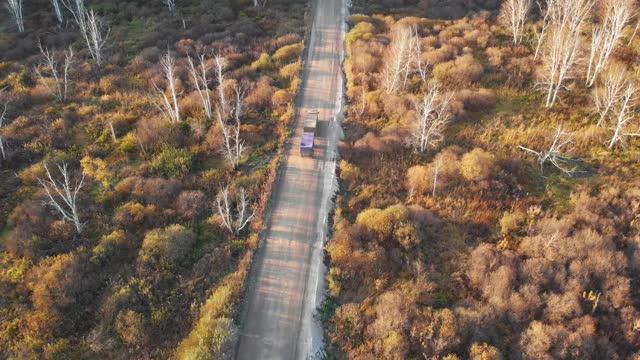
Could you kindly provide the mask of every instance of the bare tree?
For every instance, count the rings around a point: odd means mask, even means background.
[[[592,86],[598,75],[605,67],[612,52],[622,38],[624,26],[630,21],[634,14],[634,0],[609,0],[603,2],[604,12],[602,23],[593,27],[592,36],[586,79],[586,86]]]
[[[64,51],[63,54],[62,66],[60,68],[55,50],[44,49],[40,42],[39,47],[42,56],[42,60],[39,65],[35,67],[35,71],[44,86],[48,89],[50,93],[54,95],[58,101],[65,101],[67,97],[69,89],[72,84],[70,78],[71,66],[72,68],[74,53],[72,47]],[[53,80],[54,89],[51,87],[43,74],[44,70]]]
[[[435,196],[436,194],[437,185],[438,177],[441,165],[441,159],[439,158],[435,160],[434,168],[433,187],[432,192],[432,196]]]
[[[22,9],[22,0],[7,0],[6,8],[7,8],[14,18],[19,32],[24,32],[24,25]]]
[[[408,71],[410,71],[411,58],[414,52],[412,48],[413,35],[411,30],[407,27],[401,27],[395,31],[394,36],[388,49],[385,64],[382,73],[384,90],[388,93],[393,93],[401,89],[406,81]]]
[[[563,153],[571,149],[567,149],[573,142],[573,133],[564,132],[560,127],[556,129],[556,133],[550,146],[547,150],[537,151],[523,146],[519,146],[519,149],[529,152],[537,156],[541,172],[544,176],[544,164],[549,163],[568,175],[572,175],[578,170],[574,167],[569,169],[567,166],[570,162],[575,162],[577,159],[564,155]]]
[[[560,90],[565,88],[565,82],[576,75],[576,66],[580,60],[581,42],[581,33],[590,11],[593,6],[593,0],[575,0],[569,1],[549,0],[547,6],[548,28],[544,36],[541,50],[542,62],[542,68],[538,85],[546,89],[546,107],[552,107],[557,99]]]
[[[8,109],[8,102],[3,99],[3,93],[6,88],[2,88],[0,91],[0,131],[5,125],[6,114]],[[7,157],[4,139],[1,132],[0,133],[0,163],[4,162]]]
[[[502,5],[500,13],[500,20],[504,27],[509,28],[512,34],[514,45],[519,45],[523,37],[524,29],[528,14],[529,14],[532,2],[531,0],[505,0]]]
[[[227,65],[227,59],[218,53],[214,58],[216,79],[218,84],[219,109],[217,110],[221,111],[223,116],[226,116],[228,109],[228,104],[225,95],[225,83],[224,85],[225,77],[225,73]]]
[[[62,11],[62,7],[60,3],[60,0],[49,0],[52,5],[54,9],[54,12],[59,23],[62,24],[64,20],[64,16]]]
[[[175,9],[176,5],[175,0],[163,0],[163,2],[167,7],[169,10],[169,11],[173,12]]]
[[[422,80],[423,84],[426,84],[429,76],[430,72],[429,73],[430,64],[428,60],[425,61],[422,56],[423,51],[421,38],[417,32],[417,29],[414,28],[412,32],[412,41],[413,45],[412,52],[413,50],[413,55],[411,59],[414,63],[415,70],[418,74]]]
[[[103,19],[96,16],[93,10],[85,11],[86,27],[83,31],[83,34],[91,55],[98,65],[102,64],[103,49],[105,45],[110,32],[110,28]]]
[[[54,179],[46,163],[44,163],[44,167],[47,178],[43,179],[39,178],[38,180],[45,190],[49,200],[44,203],[53,207],[62,217],[64,221],[72,222],[76,226],[77,233],[81,233],[83,229],[83,225],[80,220],[77,201],[79,192],[82,188],[85,177],[84,172],[79,179],[71,179],[71,175],[68,169],[68,164],[57,165],[59,172],[62,177],[62,181]]]
[[[180,112],[178,101],[178,95],[176,87],[175,64],[175,60],[171,54],[172,53],[168,50],[166,55],[161,58],[160,62],[170,95],[170,97],[166,95],[166,91],[161,89],[154,83],[153,86],[158,94],[159,100],[156,101],[156,105],[170,123],[177,123],[181,121]]]
[[[628,72],[625,70],[624,65],[616,63],[609,66],[600,83],[597,85],[592,94],[596,109],[596,113],[600,115],[596,126],[601,126],[607,117],[622,97],[627,79],[629,76]]]
[[[188,61],[190,68],[190,72],[192,80],[198,92],[206,117],[210,120],[213,118],[213,108],[210,93],[208,86],[208,80],[207,73],[209,69],[205,55],[203,54],[198,56],[199,62],[197,68],[190,56],[188,57]]]
[[[452,98],[453,94],[442,95],[440,86],[436,83],[431,86],[421,100],[415,102],[415,107],[416,113],[414,126],[409,141],[410,144],[423,153],[429,148],[433,148],[443,140],[443,131],[450,119],[449,105]]]
[[[91,56],[98,65],[102,64],[103,49],[105,46],[110,32],[110,28],[104,19],[97,16],[93,10],[87,10],[83,0],[60,0],[62,3],[71,13],[87,46]]]
[[[216,112],[216,116],[223,135],[223,141],[226,154],[230,164],[234,170],[237,169],[242,158],[242,155],[245,149],[244,142],[240,137],[241,119],[244,109],[244,101],[245,91],[242,86],[235,85],[234,91],[236,96],[234,105],[231,111],[231,120],[227,121],[224,114],[219,106]]]
[[[640,133],[627,133],[626,130],[628,123],[637,118],[633,112],[637,104],[638,99],[636,95],[637,89],[636,83],[629,81],[615,109],[615,123],[613,129],[614,132],[608,146],[611,150],[617,143],[621,143],[626,136],[640,136]]]
[[[254,215],[254,213],[248,209],[248,200],[246,196],[244,188],[240,188],[240,193],[236,202],[236,208],[234,212],[231,201],[229,197],[229,186],[224,186],[216,198],[217,207],[222,225],[230,232],[236,235],[238,235],[243,228],[250,222]]]

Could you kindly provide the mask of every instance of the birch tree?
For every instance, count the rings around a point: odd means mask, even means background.
[[[227,61],[225,57],[219,54],[214,57],[215,68],[215,72],[216,80],[218,84],[218,98],[219,102],[218,104],[219,110],[222,114],[226,116],[228,109],[228,105],[225,94],[225,83],[224,85],[225,77],[225,73],[227,65]]]
[[[404,87],[409,69],[411,62],[412,55],[414,51],[412,48],[413,35],[410,29],[405,26],[396,30],[393,38],[387,52],[386,59],[382,73],[384,90],[388,93],[394,93]]]
[[[208,86],[208,79],[207,74],[210,69],[207,63],[206,56],[203,54],[198,56],[199,62],[197,67],[190,56],[188,58],[191,78],[196,88],[204,111],[206,116],[209,120],[213,119],[213,109],[210,92]]]
[[[103,55],[103,50],[107,42],[108,37],[110,33],[110,28],[104,19],[97,16],[93,10],[87,10],[83,0],[60,0],[64,6],[70,11],[86,44],[92,58],[98,65],[102,65]]]
[[[58,56],[55,51],[43,48],[40,42],[39,48],[42,55],[42,59],[39,65],[35,67],[35,71],[41,82],[47,89],[50,93],[54,95],[58,101],[65,101],[72,83],[70,79],[70,75],[72,67],[74,54],[72,47],[71,47],[63,52],[62,60],[62,64],[59,64]],[[48,75],[49,78],[53,80],[53,87],[50,86],[45,75]]]
[[[505,0],[502,5],[499,18],[502,24],[510,30],[513,38],[514,45],[519,45],[522,40],[526,20],[531,8],[532,0]]]
[[[440,87],[437,83],[432,85],[420,100],[414,103],[416,112],[414,125],[409,142],[410,144],[423,153],[429,148],[433,148],[443,140],[443,131],[450,119],[449,105],[452,98],[452,94],[442,95]]]
[[[160,62],[167,85],[169,96],[167,95],[167,91],[160,89],[154,82],[153,86],[155,89],[158,96],[158,100],[156,100],[156,106],[171,124],[178,123],[181,121],[179,104],[178,103],[178,93],[176,87],[175,64],[175,60],[169,51],[166,52],[168,53],[161,58]]]
[[[6,6],[9,11],[14,18],[19,32],[24,32],[25,29],[24,26],[22,7],[22,0],[7,0]]]
[[[548,163],[552,165],[564,173],[571,176],[577,171],[577,167],[569,167],[569,164],[579,160],[568,156],[565,153],[571,150],[568,148],[573,142],[573,133],[567,133],[560,127],[558,127],[551,144],[548,149],[539,151],[528,148],[529,147],[519,146],[518,148],[533,154],[537,157],[540,170],[542,175],[544,175],[544,166]]]
[[[602,126],[607,117],[613,110],[615,106],[623,96],[626,82],[629,76],[628,72],[624,69],[624,65],[615,63],[609,66],[608,70],[604,73],[600,82],[593,91],[592,96],[595,106],[595,110],[599,117],[597,122],[597,126]]]
[[[38,181],[45,190],[48,200],[44,202],[55,209],[61,216],[63,220],[73,223],[76,228],[78,234],[82,233],[83,228],[78,209],[78,196],[84,182],[85,176],[84,171],[80,178],[73,179],[69,171],[67,162],[57,166],[58,171],[63,180],[57,180],[51,173],[46,163],[44,163],[45,173],[47,177],[45,179],[39,178]]]
[[[615,120],[613,128],[613,134],[609,142],[608,148],[611,149],[618,143],[622,143],[625,137],[630,136],[640,136],[640,133],[631,133],[627,132],[628,123],[637,118],[633,112],[637,104],[637,95],[636,97],[637,88],[636,84],[630,81],[627,84],[621,97],[619,102],[615,108]]]
[[[6,161],[7,157],[4,138],[3,138],[1,130],[5,125],[6,118],[6,114],[8,109],[8,102],[3,99],[3,94],[5,87],[0,90],[0,164],[5,161]]]
[[[254,215],[253,211],[249,209],[249,202],[244,188],[240,188],[240,193],[236,200],[235,210],[229,195],[229,186],[224,186],[216,197],[216,204],[221,224],[230,232],[237,235],[241,232],[252,219]]]
[[[85,18],[86,28],[82,31],[90,53],[93,59],[98,65],[102,65],[103,54],[103,50],[106,44],[110,32],[110,28],[103,19],[96,16],[93,10],[85,11]]]
[[[244,142],[240,137],[241,119],[244,109],[244,101],[245,91],[242,86],[235,85],[234,89],[235,97],[235,103],[230,113],[231,118],[228,122],[221,108],[219,105],[216,112],[216,116],[223,135],[224,150],[227,158],[230,164],[234,170],[237,169],[242,158],[242,155],[245,149]]]
[[[588,59],[588,63],[586,79],[586,85],[592,87],[599,73],[604,69],[607,64],[611,54],[622,38],[624,28],[630,21],[634,14],[634,0],[608,0],[603,2],[603,10],[604,14],[601,24],[594,25],[592,31],[592,39]]]
[[[548,108],[554,105],[558,97],[559,92],[566,87],[565,82],[574,77],[577,71],[576,67],[580,61],[581,43],[581,33],[591,10],[593,6],[593,0],[578,0],[566,1],[550,0],[548,4],[547,13],[549,26],[544,36],[541,51],[542,70],[540,74],[538,85],[544,88],[547,94],[545,104]]]
[[[175,9],[176,5],[175,0],[163,0],[163,3],[166,5],[170,12],[173,12]]]
[[[62,6],[60,2],[60,0],[49,0],[52,6],[53,6],[54,12],[59,23],[62,24],[64,21],[64,16],[62,10]]]

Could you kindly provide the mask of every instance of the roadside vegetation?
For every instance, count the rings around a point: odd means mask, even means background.
[[[638,77],[637,63],[639,44],[633,1],[543,1],[540,8],[525,0],[507,0],[500,11],[487,4],[485,12],[468,9],[442,16],[439,2],[355,4],[362,13],[351,16],[346,41],[347,108],[339,169],[341,189],[337,197],[333,237],[326,246],[329,262],[328,297],[322,311],[333,357],[356,359],[618,359],[638,357],[640,323],[637,256],[640,237],[640,143],[637,136],[640,126],[636,105]],[[509,18],[508,5],[522,10],[522,18]],[[420,12],[428,17],[408,16]]]
[[[288,127],[293,115],[293,100],[299,88],[306,2],[284,0],[255,3],[246,1],[94,1],[41,0],[35,1],[4,1],[0,21],[0,285],[0,358],[74,359],[79,358],[158,358],[215,359],[227,354],[237,332],[234,315],[255,246]]]

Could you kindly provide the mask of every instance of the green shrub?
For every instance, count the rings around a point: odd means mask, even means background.
[[[176,224],[160,229],[156,229],[149,232],[145,236],[139,256],[141,261],[145,263],[160,263],[170,266],[184,259],[189,253],[195,241],[196,237],[194,233],[190,230],[181,225]]]
[[[302,52],[303,52],[304,46],[302,42],[294,44],[286,45],[278,49],[272,56],[273,60],[278,61],[287,61],[294,60],[301,56]]]
[[[165,176],[166,177],[181,176],[188,172],[192,162],[193,154],[186,150],[167,145],[153,158],[151,166],[154,173]]]
[[[256,70],[267,70],[272,68],[273,64],[272,59],[270,55],[266,53],[262,53],[259,58],[255,61],[251,63],[251,68],[252,68]]]

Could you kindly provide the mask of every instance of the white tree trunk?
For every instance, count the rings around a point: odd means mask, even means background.
[[[416,112],[414,125],[409,142],[412,145],[422,153],[428,149],[434,147],[443,140],[443,132],[450,118],[449,104],[453,96],[452,94],[442,95],[440,87],[437,83],[432,85],[424,95],[420,101],[415,102],[415,110]]]
[[[504,26],[510,29],[513,39],[514,45],[519,45],[522,40],[525,25],[531,6],[531,0],[505,0],[502,5],[500,15],[500,19]]]
[[[161,58],[160,62],[169,92],[169,96],[167,96],[166,91],[161,89],[153,83],[153,85],[158,95],[159,100],[156,100],[156,106],[168,120],[172,124],[181,122],[180,110],[178,100],[178,95],[176,87],[175,66],[175,61],[169,50],[166,55]]]
[[[24,32],[25,28],[24,27],[23,15],[22,10],[22,0],[7,0],[6,8],[7,8],[14,18],[19,32]]]
[[[64,21],[64,16],[62,10],[61,5],[59,0],[50,0],[50,2],[52,5],[54,9],[54,12],[59,23],[62,24]]]
[[[83,225],[79,216],[77,200],[79,192],[83,185],[85,174],[83,173],[80,179],[72,180],[66,163],[57,166],[59,172],[62,177],[62,181],[56,180],[52,175],[46,163],[44,163],[44,167],[47,179],[37,179],[44,189],[49,200],[46,203],[54,208],[62,217],[64,221],[72,222],[75,226],[78,234],[82,233]]]
[[[205,115],[210,121],[213,117],[213,109],[208,83],[207,73],[209,70],[206,59],[204,55],[199,55],[199,64],[197,68],[190,56],[188,57],[188,61],[190,68],[190,72],[192,80],[198,92]]]
[[[248,202],[244,188],[240,188],[240,193],[237,200],[237,204],[235,212],[232,208],[229,197],[229,190],[228,186],[224,186],[216,198],[216,203],[219,215],[221,220],[221,224],[230,232],[237,235],[242,231],[254,216],[253,210],[249,215]]]

